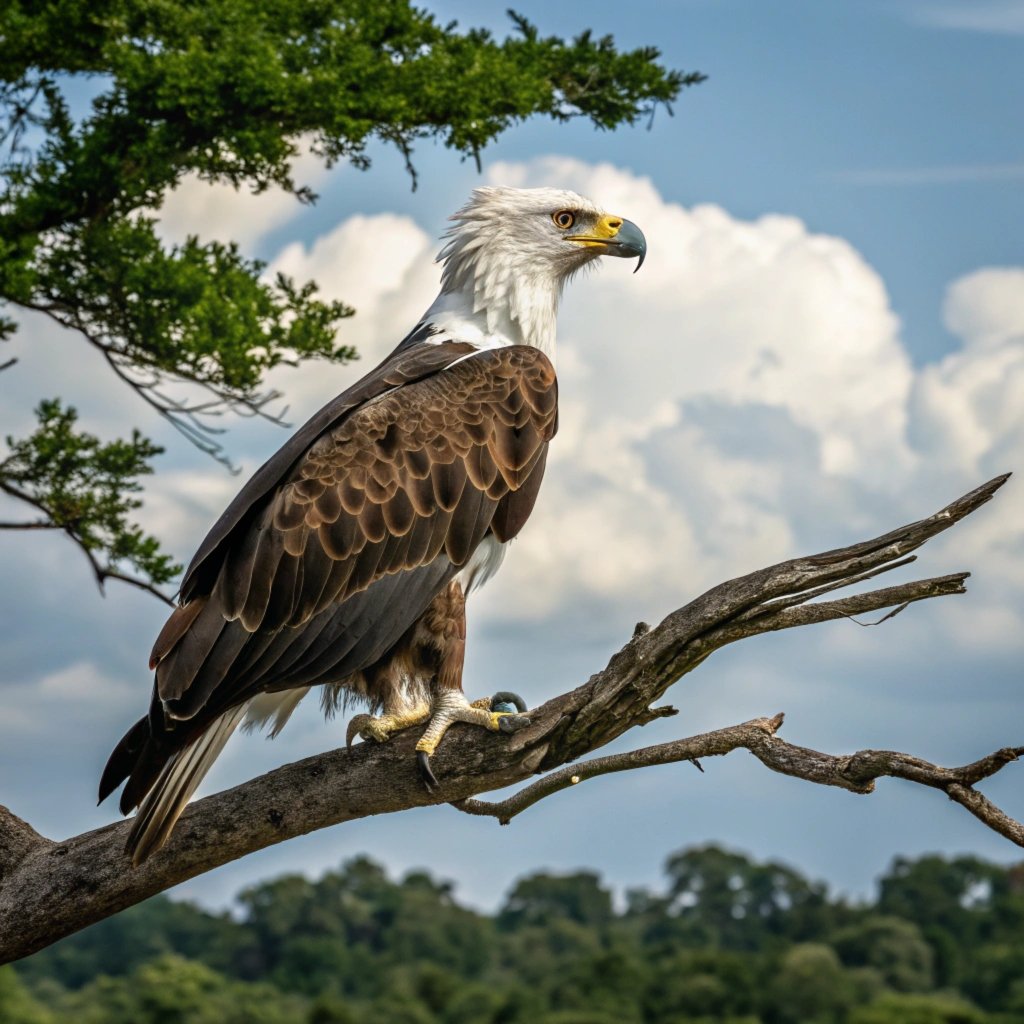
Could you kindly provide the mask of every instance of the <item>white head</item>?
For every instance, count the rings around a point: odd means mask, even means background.
[[[488,187],[475,189],[469,202],[451,218],[454,222],[438,259],[444,263],[441,293],[431,312],[472,318],[485,334],[505,339],[505,343],[531,344],[551,353],[554,342],[555,317],[562,286],[579,270],[602,255],[638,256],[642,262],[647,247],[640,229],[620,216],[607,214],[586,198],[570,191],[549,188],[531,189]]]

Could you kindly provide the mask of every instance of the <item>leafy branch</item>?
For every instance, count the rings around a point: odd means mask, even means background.
[[[153,473],[148,461],[163,450],[135,431],[130,439],[103,443],[95,436],[76,429],[77,411],[62,406],[59,400],[43,401],[37,409],[39,427],[22,440],[7,436],[8,454],[0,463],[0,491],[40,512],[43,518],[0,522],[1,530],[60,530],[76,543],[85,556],[102,592],[108,578],[123,581],[172,603],[158,587],[171,581],[182,569],[159,550],[159,541],[130,521],[130,514],[142,504],[134,495],[141,491],[140,477]],[[141,578],[125,571],[126,566],[142,574]]]
[[[653,47],[619,53],[610,37],[542,38],[526,20],[513,14],[517,34],[498,43],[483,30],[461,31],[404,2],[333,0],[314,5],[270,5],[242,0],[106,5],[102,18],[85,5],[55,12],[15,0],[4,20],[5,58],[0,64],[0,120],[17,151],[0,168],[0,301],[46,313],[102,349],[117,374],[204,451],[218,456],[221,450],[201,423],[226,408],[261,414],[272,397],[257,390],[264,373],[278,363],[320,358],[343,363],[355,353],[334,339],[339,323],[353,311],[342,303],[317,301],[313,284],[261,281],[262,262],[242,258],[235,246],[189,239],[183,246],[162,246],[151,215],[186,174],[258,191],[277,185],[304,202],[316,198],[291,176],[301,139],[329,164],[341,159],[367,168],[367,147],[375,138],[395,145],[412,170],[411,153],[417,140],[433,138],[474,159],[503,130],[531,116],[587,116],[601,129],[632,123],[703,77],[662,69]],[[90,114],[75,120],[57,76],[104,74],[110,85],[92,101]],[[160,389],[169,380],[201,386],[217,400],[193,408],[171,401]]]

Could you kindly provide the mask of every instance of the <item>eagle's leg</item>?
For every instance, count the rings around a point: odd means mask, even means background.
[[[431,707],[430,722],[416,746],[418,768],[428,789],[433,790],[438,784],[430,765],[430,759],[450,726],[457,722],[474,724],[490,730],[511,733],[529,724],[529,719],[518,713],[525,710],[525,703],[514,695],[500,694],[495,696],[514,699],[512,704],[498,704],[487,698],[470,703],[463,693],[462,684],[466,635],[465,598],[460,582],[454,579],[434,600],[418,624],[420,641],[416,652],[422,668],[432,670]]]

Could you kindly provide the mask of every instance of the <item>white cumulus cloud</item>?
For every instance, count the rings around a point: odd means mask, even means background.
[[[271,187],[259,193],[222,182],[210,183],[193,174],[184,177],[177,187],[166,194],[158,215],[160,235],[171,241],[181,242],[189,235],[197,235],[206,240],[215,239],[225,242],[235,241],[245,250],[261,238],[286,223],[300,212],[301,206],[295,196],[277,187]],[[291,175],[296,184],[314,189],[325,180],[329,172],[322,160],[314,155],[306,143],[291,164]]]
[[[319,373],[311,373],[308,366],[298,370],[283,368],[270,377],[273,385],[311,409],[329,399],[391,351],[413,326],[437,293],[439,272],[431,260],[439,244],[408,216],[382,214],[349,218],[307,246],[298,242],[288,245],[268,264],[267,275],[283,273],[301,281],[315,279],[325,299],[340,299],[356,308],[357,316],[341,322],[340,339],[358,349],[361,363],[353,369],[327,369]]]

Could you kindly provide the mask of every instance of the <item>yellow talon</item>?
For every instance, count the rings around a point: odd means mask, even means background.
[[[425,734],[417,743],[415,749],[418,752],[423,752],[428,754],[428,756],[432,756],[436,749],[439,743],[440,737],[435,738],[429,737]]]
[[[366,741],[386,742],[394,733],[419,724],[428,718],[430,713],[429,707],[425,702],[409,708],[405,708],[397,712],[376,717],[366,714],[360,714],[353,717],[349,723],[346,736],[346,746],[351,747],[357,735]]]

